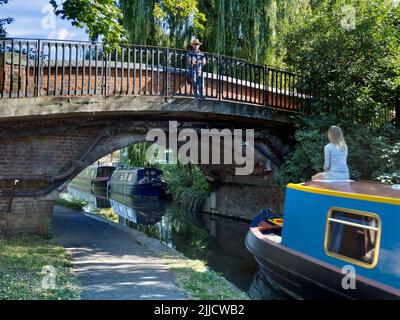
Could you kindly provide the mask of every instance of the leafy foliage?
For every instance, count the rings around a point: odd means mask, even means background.
[[[129,42],[137,44],[160,45],[175,47],[187,47],[191,37],[200,32],[204,29],[205,15],[199,9],[199,0],[152,0],[148,1],[142,0],[120,0],[120,5],[123,16],[123,22],[127,31]]]
[[[394,105],[399,102],[400,86],[400,75],[398,71],[400,60],[400,32],[396,25],[400,18],[400,12],[398,7],[393,6],[393,1],[385,0],[378,3],[371,1],[338,1],[334,2],[326,0],[305,16],[289,26],[283,41],[287,51],[285,63],[301,74],[313,78],[313,83],[316,89],[317,100],[312,109],[322,116],[334,113],[339,118],[351,118],[354,122],[373,125],[386,116],[387,112],[394,109]],[[346,29],[341,27],[343,16],[342,9],[344,5],[353,4],[355,10],[355,29]]]
[[[56,200],[56,204],[62,206],[72,209],[81,211],[86,205],[87,207],[88,203],[89,202],[79,199],[78,199],[70,195],[65,193],[61,193],[59,198]]]
[[[120,4],[124,23],[130,43],[171,46],[186,49],[192,37],[202,38],[205,51],[243,58],[259,63],[264,63],[281,66],[284,48],[277,40],[291,22],[309,8],[309,0],[287,0],[283,1],[273,0],[252,0],[246,1],[232,0],[120,0]]]
[[[111,209],[113,208],[103,208],[101,209],[97,208],[93,208],[90,212],[98,215],[102,217],[117,223],[119,218],[118,219],[118,215]]]
[[[377,161],[380,165],[378,166],[377,170],[372,173],[372,177],[381,182],[388,183],[400,183],[400,138],[400,129],[395,127],[391,125],[387,125],[381,129],[381,134],[377,138],[377,154],[379,154]]]
[[[175,202],[185,208],[192,211],[198,211],[209,193],[209,186],[201,169],[190,164],[184,165],[179,163],[176,165],[167,165],[163,166],[165,180],[168,185],[168,189],[174,201]]]
[[[199,11],[198,4],[198,0],[160,0],[154,4],[154,9],[153,13],[158,25],[160,29],[166,31],[169,41],[168,46],[184,47],[187,46],[192,35],[193,35],[205,29],[203,24],[206,20],[205,15]]]
[[[280,64],[278,56],[280,56],[276,40],[285,15],[285,9],[292,1],[262,0],[251,0],[247,1],[235,0],[203,0],[201,3],[201,9],[205,14],[207,21],[203,35],[205,44],[204,46],[205,50],[246,59],[259,63],[266,63],[276,65]]]
[[[368,179],[377,178],[382,181],[394,182],[399,171],[398,146],[400,131],[387,121],[394,112],[399,116],[399,101],[400,88],[399,84],[400,38],[398,24],[400,17],[399,7],[395,7],[392,1],[321,1],[306,14],[291,25],[282,41],[287,51],[285,63],[301,74],[312,77],[316,88],[312,109],[313,116],[301,117],[299,127],[296,133],[297,147],[276,176],[277,181],[282,184],[292,181],[308,180],[312,174],[322,170],[323,160],[323,147],[327,142],[327,130],[332,125],[338,125],[343,128],[349,148],[349,165],[352,179]],[[355,9],[356,27],[352,29],[341,28],[343,16],[342,7],[351,3]],[[393,124],[397,119],[392,119]]]
[[[97,41],[101,36],[107,50],[110,50],[116,47],[117,44],[124,40],[124,33],[125,31],[121,25],[122,15],[121,11],[116,1],[112,0],[67,0],[58,5],[56,0],[50,0],[50,4],[54,7],[56,15],[59,15],[63,19],[71,20],[72,25],[81,28],[85,28],[91,41]]]
[[[148,166],[148,162],[146,156],[146,152],[149,147],[152,144],[148,142],[143,142],[145,143],[139,143],[132,145],[127,148],[128,156],[128,165],[134,167],[143,167]]]
[[[382,182],[397,183],[400,172],[400,143],[399,139],[400,135],[400,128],[396,128],[393,124],[386,124],[380,127],[375,127],[364,125],[355,125],[351,121],[345,120],[338,121],[334,116],[328,117],[311,116],[307,117],[301,117],[298,126],[295,136],[298,143],[296,148],[287,158],[284,164],[276,174],[275,179],[278,184],[283,185],[289,182],[300,182],[308,180],[317,172],[323,171],[323,155],[324,145],[328,143],[327,131],[330,126],[334,124],[339,124],[343,129],[349,149],[348,163],[350,171],[351,178],[356,179],[375,179]]]
[[[127,37],[130,43],[143,45],[147,44],[160,45],[160,38],[157,34],[155,20],[153,13],[154,6],[157,0],[120,0],[120,8],[123,15],[122,21],[127,33]]]

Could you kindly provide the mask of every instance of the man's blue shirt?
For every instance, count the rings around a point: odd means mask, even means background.
[[[193,72],[196,70],[197,70],[198,75],[200,75],[202,71],[202,70],[204,55],[202,52],[195,52],[194,50],[188,52],[188,57],[190,60],[190,62],[196,62],[196,64],[189,64],[189,66],[188,66],[190,71]]]

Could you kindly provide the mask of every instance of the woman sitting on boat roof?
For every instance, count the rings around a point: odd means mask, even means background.
[[[337,126],[331,126],[328,131],[328,138],[330,143],[325,146],[324,151],[325,160],[324,161],[324,172],[319,173],[313,176],[311,180],[342,180],[347,181],[349,178],[349,170],[347,164],[348,149],[342,132],[341,128]]]

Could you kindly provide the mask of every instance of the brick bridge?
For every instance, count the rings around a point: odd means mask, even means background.
[[[124,45],[109,53],[105,53],[100,43],[13,39],[0,39],[0,234],[25,233],[46,233],[54,203],[63,187],[86,167],[105,155],[132,144],[144,141],[147,132],[154,128],[168,129],[168,120],[177,120],[180,128],[255,129],[255,169],[251,176],[236,176],[233,165],[201,165],[211,183],[213,192],[208,202],[208,210],[230,215],[252,217],[263,207],[271,207],[276,210],[281,210],[282,192],[273,181],[273,174],[290,150],[290,139],[293,127],[289,116],[306,111],[309,94],[299,88],[307,87],[305,79],[291,73],[224,56],[205,54],[206,60],[202,75],[204,80],[204,100],[194,99],[192,85],[186,71],[187,51],[173,49]]]

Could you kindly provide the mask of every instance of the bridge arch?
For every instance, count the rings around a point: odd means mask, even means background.
[[[192,89],[183,65],[188,53],[180,50],[134,46],[122,46],[112,54],[101,53],[101,44],[91,43],[15,39],[0,39],[0,89],[0,233],[46,233],[54,202],[63,186],[87,166],[108,153],[145,139],[146,133],[153,128],[163,128],[168,132],[168,120],[178,121],[180,126],[197,129],[208,128],[255,129],[256,165],[253,175],[240,177],[235,175],[232,165],[202,165],[212,184],[213,197],[208,210],[229,214],[240,212],[252,216],[262,207],[281,208],[282,193],[273,181],[273,174],[291,148],[287,137],[293,133],[292,115],[304,111],[309,95],[301,94],[297,87],[302,81],[299,76],[264,66],[257,66],[241,60],[207,54],[209,68],[205,73],[205,100],[193,99]]]
[[[86,167],[102,157],[114,151],[136,143],[145,141],[147,132],[154,128],[163,128],[168,134],[168,121],[135,120],[87,115],[87,117],[71,118],[61,120],[57,118],[13,123],[14,130],[0,133],[0,149],[6,157],[0,164],[1,171],[0,180],[1,191],[0,200],[0,232],[5,233],[25,232],[42,233],[47,232],[46,225],[50,218],[54,203],[65,184]],[[231,215],[233,207],[242,214],[256,214],[260,206],[267,206],[279,209],[281,199],[279,189],[273,182],[273,172],[278,167],[261,153],[257,151],[256,167],[253,175],[241,177],[235,176],[234,165],[200,165],[211,181],[214,194],[214,205],[209,209]],[[282,158],[289,150],[271,129],[257,129],[255,140],[258,146],[273,158]],[[205,127],[225,128],[227,124],[207,122],[182,122],[178,123],[181,128],[194,128],[199,130]],[[246,128],[246,123],[240,126],[230,124],[232,128]],[[246,204],[246,195],[252,198],[251,205]],[[265,196],[268,187],[272,190],[270,196]],[[241,201],[238,196],[238,189],[243,197]],[[264,170],[268,161],[268,171]]]

